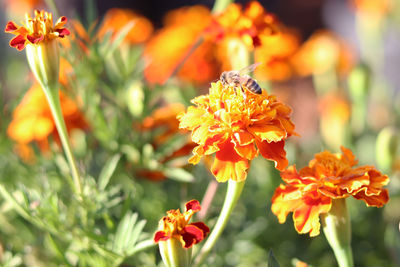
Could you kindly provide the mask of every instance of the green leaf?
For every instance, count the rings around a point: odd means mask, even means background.
[[[129,212],[123,217],[117,228],[115,237],[113,243],[112,248],[114,252],[127,256],[135,251],[135,245],[140,236],[145,225],[145,221],[141,220],[137,224],[138,214]]]
[[[268,260],[267,266],[270,267],[278,267],[280,266],[273,253],[272,249],[269,251]]]
[[[168,168],[163,171],[163,172],[167,177],[173,180],[190,183],[193,182],[195,178],[194,177],[191,173],[183,169],[173,168]]]
[[[116,154],[107,162],[101,171],[99,177],[98,185],[99,189],[103,191],[105,189],[109,182],[111,177],[113,174],[116,168],[121,156],[120,154]]]
[[[105,48],[105,55],[103,56],[107,57],[113,54],[113,53],[118,47],[122,42],[126,36],[132,28],[134,26],[135,22],[133,21],[124,26],[117,34],[115,39],[114,40],[110,45]]]

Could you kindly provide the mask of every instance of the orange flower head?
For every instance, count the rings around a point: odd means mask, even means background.
[[[285,140],[294,133],[294,124],[290,121],[291,108],[278,101],[275,96],[267,94],[265,90],[260,95],[249,92],[243,85],[243,93],[240,86],[235,87],[220,82],[212,83],[208,94],[200,96],[192,100],[193,106],[189,107],[186,113],[179,115],[180,128],[192,130],[192,139],[197,145],[193,151],[194,155],[188,161],[193,164],[197,164],[203,156],[215,153],[215,158],[211,170],[218,182],[224,182],[230,179],[237,181],[242,181],[246,179],[249,163],[259,152],[264,157],[275,162],[276,169],[283,170],[288,164],[284,148]]]
[[[217,41],[223,41],[224,39],[239,38],[251,49],[260,45],[261,45],[261,35],[270,35],[276,32],[278,23],[276,17],[270,13],[266,12],[260,3],[256,1],[252,1],[244,8],[238,4],[231,4],[221,13],[216,15],[210,26],[207,28],[206,33]]]
[[[329,31],[323,30],[315,33],[304,43],[293,57],[292,61],[298,73],[303,76],[314,74],[321,74],[331,69],[336,70],[341,74],[346,73],[350,70],[354,60],[351,50],[347,44],[337,36]]]
[[[196,200],[191,200],[185,204],[186,210],[182,215],[179,209],[175,210],[171,210],[167,212],[167,216],[165,216],[160,220],[159,225],[159,231],[156,232],[154,236],[154,242],[166,241],[171,238],[174,238],[180,241],[183,247],[187,249],[198,243],[202,241],[210,231],[208,227],[203,222],[199,222],[189,223],[192,216],[197,212],[201,210],[200,203]]]
[[[180,8],[169,12],[165,18],[165,26],[153,35],[147,44],[144,53],[144,57],[148,65],[144,72],[147,80],[151,83],[161,84],[165,83],[184,58],[200,37],[204,30],[209,24],[211,20],[211,12],[205,7],[197,5],[195,6]],[[216,73],[218,73],[216,60],[214,54],[214,44],[209,40],[204,40],[196,49],[185,61],[177,74],[182,80],[199,84],[204,83],[216,78]],[[197,73],[202,73],[202,75],[197,75]]]
[[[39,44],[44,42],[48,42],[56,38],[62,38],[70,34],[69,30],[63,27],[67,22],[67,18],[64,16],[60,17],[53,27],[53,18],[52,14],[44,11],[35,10],[35,17],[31,18],[27,13],[26,16],[26,20],[24,26],[20,26],[11,21],[7,23],[5,30],[6,33],[11,33],[17,36],[10,41],[10,46],[15,48],[19,50],[23,50],[27,44]]]
[[[358,162],[353,154],[349,149],[342,147],[342,154],[334,154],[328,151],[316,154],[314,159],[310,161],[309,166],[301,169],[298,173],[294,165],[281,173],[282,178],[286,184],[281,184],[276,190],[272,199],[271,211],[277,216],[280,223],[284,223],[288,214],[293,211],[293,219],[296,231],[299,233],[309,233],[311,237],[319,234],[320,228],[319,215],[330,212],[333,200],[353,196],[354,198],[363,200],[367,206],[381,207],[389,201],[388,190],[383,188],[389,181],[388,176],[381,173],[372,166],[366,166],[354,167]]]
[[[153,25],[146,17],[142,16],[131,10],[127,9],[113,8],[108,10],[106,14],[103,22],[99,30],[98,35],[101,38],[105,36],[108,32],[112,32],[114,38],[121,29],[126,25],[131,22],[133,22],[133,26],[125,37],[125,41],[131,44],[143,43],[143,42],[147,41],[153,32]]]
[[[13,112],[13,119],[8,128],[7,132],[11,139],[15,140],[20,144],[27,144],[33,141],[37,141],[42,148],[47,145],[47,138],[52,134],[58,141],[58,136],[54,120],[51,114],[51,111],[45,96],[39,84],[36,84],[31,87],[25,95],[22,101]],[[61,106],[66,124],[68,130],[77,129],[86,129],[88,126],[83,116],[80,112],[75,102],[60,91],[60,98]]]
[[[298,49],[300,44],[299,37],[295,30],[287,28],[282,28],[279,32],[273,35],[265,36],[266,35],[261,36],[261,41],[262,45],[256,48],[254,56],[256,62],[263,62],[255,71],[256,78],[260,80],[264,80],[283,81],[289,79],[293,74],[293,68],[291,62],[292,57]]]

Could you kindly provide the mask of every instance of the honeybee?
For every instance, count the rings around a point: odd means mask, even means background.
[[[220,80],[223,84],[233,86],[240,86],[241,89],[244,94],[244,90],[243,87],[244,87],[249,91],[254,94],[261,94],[262,90],[256,80],[252,78],[248,75],[242,75],[245,73],[249,73],[254,71],[254,69],[261,63],[256,63],[237,71],[236,70],[226,71],[222,72],[221,77],[220,75]]]

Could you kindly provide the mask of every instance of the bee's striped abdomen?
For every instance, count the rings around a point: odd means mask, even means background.
[[[253,93],[257,94],[261,94],[262,92],[262,90],[258,83],[254,80],[254,79],[250,78],[245,82],[244,86],[248,89]]]

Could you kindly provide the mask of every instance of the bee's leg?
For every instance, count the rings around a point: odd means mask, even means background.
[[[245,90],[242,85],[241,83],[240,86],[242,93],[244,101],[248,100],[247,99],[246,92],[245,94]]]

